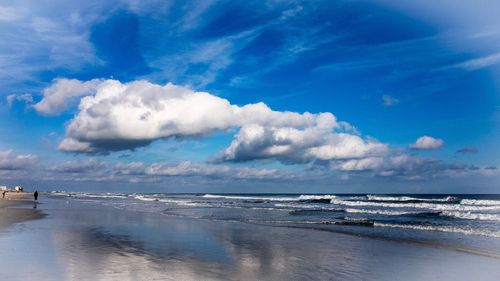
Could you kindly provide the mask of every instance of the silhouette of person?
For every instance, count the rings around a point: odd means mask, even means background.
[[[38,198],[38,191],[35,191],[34,194],[34,198],[36,202]]]
[[[6,191],[3,191],[2,194],[2,198],[5,198]]]

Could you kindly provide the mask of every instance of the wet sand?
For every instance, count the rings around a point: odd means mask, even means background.
[[[40,220],[29,221],[9,227],[8,232],[0,234],[0,257],[2,261],[2,277],[6,280],[454,280],[500,280],[499,259],[437,248],[427,247],[395,241],[385,241],[350,235],[313,230],[266,226],[237,222],[229,222],[170,217],[155,213],[132,211],[97,204],[91,200],[77,202],[72,200],[44,198],[43,203],[37,208],[49,216]]]
[[[27,199],[32,197],[32,193],[12,192],[7,192],[5,198],[0,198],[0,230],[4,229],[8,227],[13,224],[30,220],[34,220],[38,219],[43,218],[43,214],[34,208],[38,205],[31,200]]]

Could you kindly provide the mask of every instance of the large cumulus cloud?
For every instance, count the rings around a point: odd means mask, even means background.
[[[94,92],[83,97],[80,102],[77,115],[68,123],[65,137],[59,145],[59,149],[69,152],[96,153],[132,149],[147,145],[156,140],[170,138],[196,138],[219,131],[227,131],[238,130],[231,144],[219,156],[218,161],[244,161],[269,158],[273,158],[285,163],[298,163],[302,162],[359,159],[370,157],[382,157],[387,151],[387,146],[375,140],[363,138],[353,131],[348,123],[338,121],[332,113],[299,113],[284,111],[274,111],[263,103],[248,104],[241,106],[232,104],[226,99],[204,92],[196,92],[187,88],[171,84],[159,85],[144,81],[134,81],[126,84],[115,80],[93,80],[89,82],[64,81],[60,79],[50,88],[65,89],[76,93],[64,93],[58,90],[58,96],[72,97],[77,96],[94,88]],[[50,108],[52,94],[44,97],[40,103]],[[70,87],[58,87],[60,83],[72,85]],[[44,93],[53,93],[47,89]]]
[[[169,84],[163,86],[150,83],[146,81],[137,81],[124,84],[114,80],[101,81],[94,94],[81,98],[78,115],[68,124],[66,138],[60,143],[59,148],[64,151],[79,152],[102,152],[131,149],[146,145],[155,140],[174,137],[183,138],[192,138],[249,124],[261,124],[267,126],[310,126],[320,115],[315,115],[308,113],[301,114],[289,112],[281,112],[273,111],[263,103],[251,104],[242,107],[230,104],[228,100],[203,92],[195,92],[187,88]]]
[[[223,153],[221,157],[223,160],[240,161],[270,158],[274,158],[286,162],[307,162],[315,160],[323,161],[338,160],[360,159],[370,157],[383,157],[386,153],[388,149],[386,145],[374,140],[361,138],[360,136],[343,132],[335,132],[338,125],[332,115],[324,115],[317,118],[317,122],[312,126],[304,128],[286,127],[267,127],[255,124],[243,126],[240,130],[231,144]]]

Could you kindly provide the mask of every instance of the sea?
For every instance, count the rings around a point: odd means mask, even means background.
[[[440,247],[449,247],[496,257],[500,257],[500,195],[423,195],[321,194],[212,194],[130,193],[99,193],[52,191],[49,196],[71,200],[101,204],[120,209],[159,213],[163,215],[208,220],[233,221],[255,224],[289,227],[305,228],[367,236],[383,239],[397,239],[410,242],[428,244]]]

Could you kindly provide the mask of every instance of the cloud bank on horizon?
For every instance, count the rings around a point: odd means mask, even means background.
[[[0,41],[0,134],[0,180],[33,182],[44,181],[50,186],[75,182],[77,186],[122,183],[132,190],[142,186],[161,187],[169,183],[181,187],[225,185],[231,191],[249,191],[238,186],[246,182],[250,191],[273,185],[281,191],[300,191],[314,183],[318,191],[364,191],[368,190],[428,192],[447,190],[469,192],[475,183],[488,192],[495,191],[494,179],[500,175],[498,170],[499,108],[500,39],[499,20],[494,11],[498,3],[488,1],[477,5],[447,0],[439,8],[431,1],[268,1],[194,1],[166,2],[102,1],[81,3],[69,1],[49,1],[43,5],[30,1],[0,4],[0,30],[5,40]],[[409,187],[390,189],[396,185]]]

